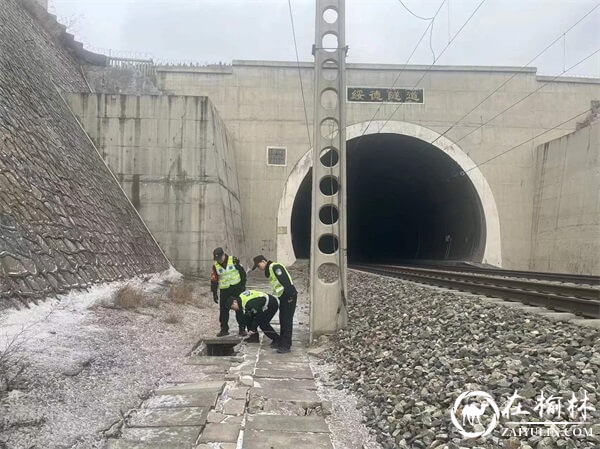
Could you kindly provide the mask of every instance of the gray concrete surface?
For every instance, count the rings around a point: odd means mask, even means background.
[[[330,433],[322,413],[322,402],[316,393],[316,387],[307,356],[307,342],[295,340],[291,353],[280,354],[268,346],[270,340],[264,340],[259,344],[240,343],[238,355],[221,357],[196,355],[187,358],[187,363],[196,369],[199,379],[209,370],[214,376],[214,366],[222,367],[227,365],[228,369],[220,374],[223,380],[208,380],[164,386],[159,389],[137,409],[129,414],[120,437],[109,441],[109,449],[133,449],[176,448],[204,449],[219,444],[221,448],[253,449],[294,447],[300,449],[333,449]],[[248,371],[239,369],[244,364],[254,367]]]

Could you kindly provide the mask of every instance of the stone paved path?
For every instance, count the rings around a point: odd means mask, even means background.
[[[317,389],[308,359],[308,307],[306,295],[300,295],[298,306],[294,319],[294,339],[291,353],[279,354],[269,346],[270,340],[261,334],[261,344],[242,343],[238,337],[228,336],[218,340],[235,344],[235,356],[192,355],[186,358],[182,377],[155,391],[153,396],[144,401],[139,409],[129,413],[119,438],[109,440],[108,449],[289,449],[333,449],[329,430],[321,412],[324,405],[316,393]],[[261,285],[249,287],[269,292],[268,282],[264,281]],[[232,314],[229,328],[237,328]],[[216,339],[208,335],[204,340],[209,343]],[[271,322],[278,328],[277,314]],[[194,353],[206,353],[201,346]],[[291,272],[297,280],[302,273]]]

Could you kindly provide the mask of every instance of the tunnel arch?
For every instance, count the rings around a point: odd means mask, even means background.
[[[429,147],[441,152],[461,169],[473,188],[475,195],[478,199],[482,217],[482,231],[484,240],[480,253],[481,262],[501,266],[502,261],[501,254],[499,217],[495,201],[491,190],[485,178],[473,160],[456,144],[447,138],[428,128],[412,123],[400,121],[374,121],[354,124],[346,127],[346,140],[348,147],[354,139],[365,139],[372,138],[376,135],[395,135],[400,138],[406,138],[423,142]],[[277,260],[290,264],[296,260],[291,233],[292,215],[296,198],[301,187],[312,167],[312,149],[305,153],[294,167],[285,184],[282,196],[280,200],[277,218]]]

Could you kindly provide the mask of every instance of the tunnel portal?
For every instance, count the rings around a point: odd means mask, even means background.
[[[349,263],[367,262],[384,263],[433,260],[456,260],[481,262],[486,240],[484,215],[479,197],[471,181],[453,159],[433,145],[411,136],[379,133],[358,137],[347,141],[347,246]],[[300,186],[294,201],[291,218],[292,244],[296,258],[310,258],[310,251],[312,198],[311,193],[312,171],[308,171]]]

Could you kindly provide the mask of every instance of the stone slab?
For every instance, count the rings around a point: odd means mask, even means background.
[[[267,448],[274,449],[283,449],[287,448],[302,449],[333,449],[333,447],[330,436],[324,433],[283,432],[271,431],[248,430],[244,432],[243,443],[243,449],[263,449]]]
[[[263,413],[272,415],[293,416],[306,416],[308,408],[309,409],[318,407],[318,403],[313,403],[305,402],[303,403],[287,402],[271,399],[267,399],[263,401],[262,405],[257,402],[256,407],[248,407],[254,413]]]
[[[324,418],[321,416],[289,416],[267,415],[247,415],[245,430],[263,430],[285,432],[301,432],[330,433]]]
[[[133,442],[125,440],[117,439],[108,439],[106,449],[178,449],[180,448],[176,445],[160,443],[153,443]]]
[[[206,424],[209,407],[186,407],[184,408],[154,409],[141,409],[137,410],[128,418],[128,427],[167,427],[190,426],[202,426]]]
[[[216,392],[220,393],[223,389],[225,385],[225,381],[206,381],[208,382],[203,382],[187,384],[182,384],[165,387],[155,391],[155,395],[163,395],[186,394],[204,392]]]
[[[224,365],[231,366],[232,364],[239,363],[243,362],[243,357],[235,356],[191,356],[186,359],[185,364],[190,365]]]
[[[320,404],[321,400],[317,395],[315,391],[309,390],[304,390],[281,388],[268,389],[260,388],[251,388],[251,398],[256,396],[281,401],[308,404]]]
[[[254,388],[277,389],[286,388],[296,390],[296,389],[313,390],[317,390],[317,387],[313,379],[287,379],[281,378],[277,379],[263,378],[257,378],[254,382]]]
[[[235,399],[246,399],[248,395],[249,387],[238,387],[231,389],[228,393],[228,397]]]
[[[142,408],[159,409],[167,408],[192,407],[214,407],[219,396],[219,392],[197,392],[199,393],[171,395],[161,395],[150,398],[143,403]]]
[[[198,440],[198,443],[220,442],[227,443],[236,443],[238,438],[241,426],[235,423],[208,423],[204,429]]]
[[[288,353],[283,354],[277,353],[276,349],[270,349],[269,352],[261,355],[259,361],[262,362],[270,362],[274,363],[289,362],[296,362],[308,364],[309,363],[309,359],[307,354],[294,353],[293,349]]]
[[[236,399],[229,399],[224,402],[223,409],[223,413],[227,415],[242,415],[245,410],[246,400]]]
[[[258,368],[255,370],[254,377],[257,378],[280,378],[303,379],[313,379],[313,373],[307,365],[306,367],[298,369],[294,369]]]
[[[138,442],[160,444],[165,448],[169,445],[173,445],[180,448],[187,447],[192,447],[195,443],[202,430],[201,426],[187,427],[162,427],[140,428],[124,428],[122,432],[122,440],[126,440],[132,442]]]
[[[237,444],[235,443],[224,443],[220,444],[219,449],[237,449]],[[215,449],[215,446],[211,444],[207,443],[202,443],[198,445],[193,449]]]
[[[308,361],[286,360],[282,360],[281,358],[277,360],[264,360],[262,357],[256,364],[256,369],[269,369],[292,370],[310,370]]]
[[[208,414],[207,418],[207,422],[210,423],[220,423],[225,421],[226,415],[223,414],[214,410],[211,410]]]

